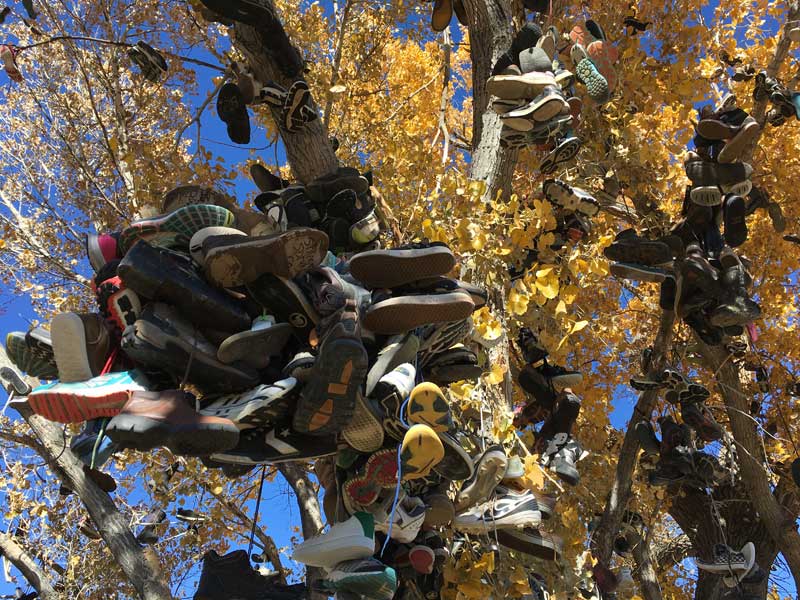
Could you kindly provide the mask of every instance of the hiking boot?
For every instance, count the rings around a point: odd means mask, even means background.
[[[348,268],[353,277],[368,289],[395,288],[414,282],[447,274],[455,267],[455,259],[451,250],[443,243],[438,242],[431,244],[413,244],[393,249],[367,251],[356,254],[348,261]]]
[[[68,312],[56,315],[51,322],[51,335],[53,351],[59,374],[60,381],[64,383],[86,381],[102,372],[111,350],[111,340],[104,319],[98,314],[81,314]]]
[[[638,236],[634,229],[628,229],[617,234],[614,242],[604,250],[604,255],[611,260],[618,262],[632,263],[649,266],[653,266],[672,262],[672,252],[669,246],[663,242],[649,240]]]
[[[504,477],[508,461],[506,454],[501,445],[491,445],[477,458],[473,475],[463,483],[455,501],[455,510],[459,512],[482,503],[490,498],[497,486]]]
[[[711,442],[724,438],[724,429],[716,422],[711,413],[704,405],[695,403],[685,403],[681,405],[681,416],[684,422],[692,428],[703,441]]]
[[[227,236],[215,236],[207,238],[203,243],[204,268],[209,281],[221,287],[235,287],[250,283],[265,273],[271,273],[280,277],[293,278],[306,272],[320,265],[327,250],[327,236],[322,232],[313,229],[299,228],[279,234],[255,237]]]
[[[166,447],[177,455],[202,456],[234,447],[238,441],[239,431],[234,423],[227,419],[202,415],[189,406],[194,403],[194,397],[190,394],[176,390],[160,392],[135,392],[118,415],[109,422],[107,432],[110,438],[123,447],[146,451],[158,447]]]
[[[354,300],[347,299],[342,308],[324,319],[319,326],[321,332],[319,350],[313,369],[312,377],[302,390],[293,419],[293,427],[297,432],[323,436],[341,431],[351,419],[355,408],[356,397],[366,377],[368,366],[368,355],[361,341],[357,310]]]
[[[329,570],[343,561],[369,558],[375,553],[374,528],[374,518],[370,513],[357,512],[345,521],[332,525],[326,533],[307,539],[294,548],[293,560],[308,566],[322,567]]]
[[[121,348],[130,358],[142,365],[168,373],[179,383],[185,379],[206,392],[229,392],[248,389],[257,385],[259,380],[257,372],[243,363],[224,364],[217,359],[217,349],[176,311],[166,304],[155,302],[148,305],[134,325],[125,329],[121,342]]]
[[[457,514],[453,522],[453,529],[467,533],[486,533],[494,530],[523,528],[528,527],[538,527],[543,519],[533,492],[527,491],[522,494],[507,493],[468,511]]]
[[[276,583],[253,568],[245,550],[236,550],[222,556],[212,549],[203,556],[203,566],[194,600],[230,600],[232,592],[239,598],[250,600],[300,600],[306,597],[305,585],[296,585],[286,586]]]
[[[83,382],[67,383],[57,382],[37,387],[28,396],[28,404],[33,412],[53,421],[64,423],[75,423],[117,415],[129,399],[132,393],[147,390],[149,383],[139,371],[108,373]]]
[[[237,332],[250,329],[251,319],[242,305],[225,292],[209,285],[196,271],[189,258],[165,249],[154,248],[145,242],[139,242],[130,249],[118,267],[119,276],[126,286],[136,292],[140,297],[167,302],[177,308],[182,315],[198,326],[203,326],[226,332]]]
[[[575,464],[587,456],[589,451],[584,451],[576,440],[566,433],[556,433],[549,441],[542,457],[542,464],[552,469],[562,481],[572,486],[577,485],[580,480],[580,476]]]
[[[297,388],[297,380],[291,377],[268,384],[263,384],[241,393],[226,395],[214,398],[211,402],[204,402],[204,407],[199,411],[202,415],[228,419],[235,423],[240,430],[267,426],[282,422],[290,415]]]
[[[448,402],[438,385],[428,382],[423,382],[414,387],[408,398],[406,417],[409,424],[426,424],[438,433],[448,431],[453,427],[453,423]]]
[[[27,334],[20,332],[11,332],[6,335],[5,342],[5,352],[9,359],[20,371],[38,379],[53,380],[59,378],[59,373],[53,352],[49,333],[40,328],[36,328]],[[29,336],[35,331],[40,339],[39,343]]]

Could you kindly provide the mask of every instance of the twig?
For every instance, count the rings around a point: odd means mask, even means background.
[[[323,116],[324,127],[327,129],[329,125],[330,114],[334,99],[334,95],[332,91],[333,87],[337,84],[339,76],[344,40],[348,20],[352,4],[351,0],[346,0],[343,10],[337,40],[330,81],[326,95],[325,106]]]
[[[199,121],[202,114],[216,95],[218,94],[221,88],[225,84],[225,79],[221,79],[220,81],[211,93],[207,97],[191,120],[189,121],[177,132],[175,142],[173,149],[173,154],[177,149],[183,134],[193,123],[197,122],[199,127],[200,121]]]

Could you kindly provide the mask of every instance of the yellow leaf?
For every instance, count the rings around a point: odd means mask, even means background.
[[[566,314],[567,312],[566,305],[564,301],[563,300],[559,300],[555,310],[555,316],[557,316],[561,314]]]
[[[573,334],[582,330],[587,326],[589,322],[586,320],[575,322],[569,332]]]
[[[566,304],[572,304],[578,296],[579,290],[575,285],[569,284],[562,290],[560,295]]]
[[[489,374],[485,378],[487,382],[492,385],[496,385],[503,381],[505,369],[498,364],[493,365]]]
[[[525,474],[523,480],[525,486],[532,490],[540,490],[544,485],[544,475],[540,465],[539,464],[539,455],[525,456],[524,465]]]
[[[218,485],[213,488],[212,489],[212,493],[216,495],[219,495],[223,493],[224,489],[222,485]]]
[[[489,574],[493,573],[495,569],[495,552],[485,552],[478,561],[474,562],[473,568]]]

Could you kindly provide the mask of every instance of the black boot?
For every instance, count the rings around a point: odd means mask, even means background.
[[[724,327],[739,325],[745,325],[759,318],[761,314],[760,306],[748,296],[747,289],[753,283],[749,274],[733,251],[729,249],[724,249],[720,258],[723,268],[723,273],[721,281],[722,287],[722,292],[719,306],[713,310],[710,316],[710,321],[713,326]]]
[[[194,596],[194,600],[227,600],[231,598],[246,600],[300,600],[305,598],[305,586],[301,584],[288,586],[277,583],[273,578],[263,576],[252,568],[247,553],[243,550],[233,551],[220,557],[215,550],[211,550],[203,557],[203,566],[197,591]]]

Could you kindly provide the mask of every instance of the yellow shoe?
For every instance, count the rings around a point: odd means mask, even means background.
[[[401,474],[404,481],[423,478],[429,475],[433,467],[439,463],[444,457],[444,447],[436,432],[429,426],[422,424],[416,424],[411,427],[404,436],[401,448]]]
[[[453,425],[448,402],[439,386],[430,382],[424,382],[417,385],[411,392],[408,403],[406,416],[409,424],[423,424],[428,426],[438,433],[442,433],[451,429]]]

